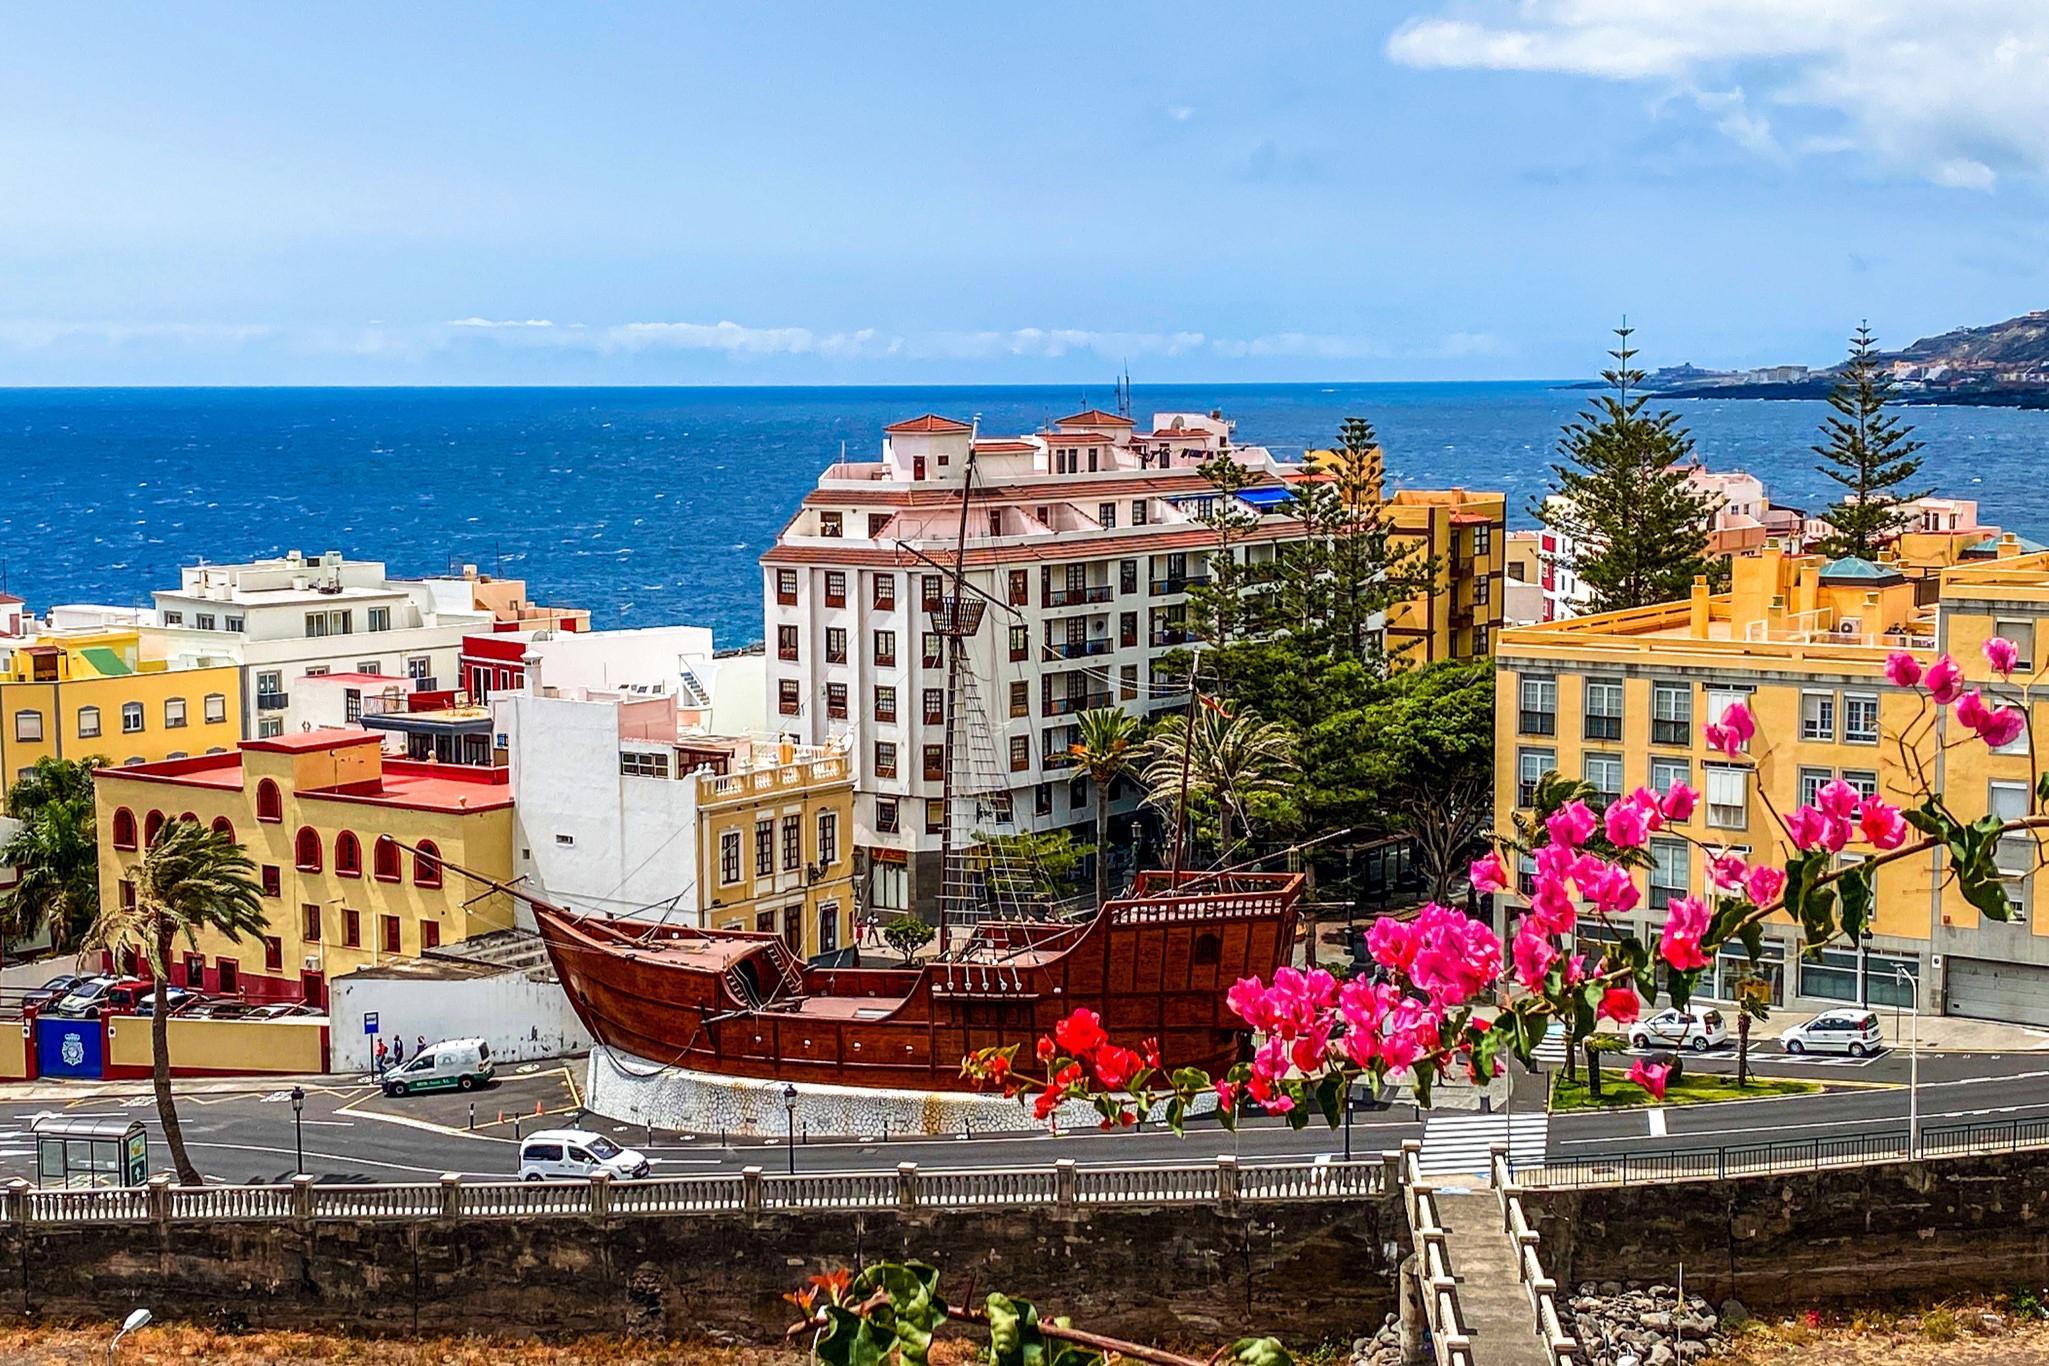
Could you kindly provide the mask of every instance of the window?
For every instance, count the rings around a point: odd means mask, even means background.
[[[1008,715],[1013,718],[1030,716],[1029,686],[1027,680],[1012,680],[1008,686]]]
[[[1042,817],[1051,815],[1053,807],[1052,784],[1043,782],[1036,785],[1034,795],[1034,810],[1036,815]]]
[[[383,952],[395,954],[401,952],[402,941],[401,934],[401,924],[398,917],[384,914],[380,918]]]
[[[873,634],[873,651],[875,665],[882,667],[893,667],[896,663],[896,632],[892,630],[876,630]]]
[[[1124,664],[1119,668],[1119,692],[1120,700],[1136,700],[1138,696],[1138,666],[1134,664]]]
[[[1705,772],[1705,796],[1707,807],[1707,825],[1722,829],[1747,829],[1748,795],[1748,770],[1724,765],[1709,765]]]
[[[1552,735],[1556,733],[1557,687],[1555,678],[1536,678],[1526,677],[1521,680],[1520,691],[1519,731],[1524,734],[1539,735]]]
[[[1876,695],[1845,694],[1842,699],[1843,742],[1857,744],[1877,744],[1880,738],[1879,725],[1879,700]]]
[[[227,718],[226,700],[224,694],[215,693],[205,695],[203,702],[203,715],[206,724],[223,724]],[[98,719],[95,715],[95,726]]]
[[[297,834],[295,842],[295,865],[300,871],[319,872],[322,866],[322,842],[318,833],[310,827],[302,827]]]
[[[836,511],[820,512],[819,519],[819,534],[823,537],[844,537],[844,522],[843,513]]]
[[[1836,699],[1833,693],[1803,692],[1801,699],[1801,739],[1808,741],[1833,741],[1835,736],[1835,715]]]
[[[359,948],[362,942],[361,927],[361,912],[352,908],[344,908],[342,913],[343,921],[343,942],[346,947]]]
[[[1705,698],[1706,710],[1704,721],[1710,723],[1719,723],[1730,707],[1739,704],[1748,706],[1752,698],[1751,690],[1720,687],[1708,687]],[[1747,743],[1743,748],[1747,751]]]
[[[782,866],[785,871],[798,870],[803,864],[801,844],[801,816],[793,814],[783,816],[782,823]]]
[[[875,804],[875,827],[878,833],[890,834],[898,832],[900,827],[899,804],[897,798],[877,798]],[[889,866],[877,864],[877,870]]]
[[[168,610],[162,613],[162,625],[167,626],[179,626],[183,624],[184,616],[183,612],[178,610]]]
[[[922,775],[926,781],[943,781],[945,774],[944,746],[939,744],[929,744],[922,747]]]
[[[361,876],[361,862],[360,845],[357,837],[349,831],[342,831],[335,838],[335,871],[338,876],[354,878]]]
[[[1012,736],[1008,743],[1010,772],[1027,772],[1031,766],[1030,743],[1030,736]]]
[[[874,690],[873,718],[878,722],[893,723],[897,720],[897,688],[892,685],[877,685]]]
[[[257,739],[276,738],[282,734],[283,721],[282,717],[274,716],[262,716],[257,718]],[[132,762],[143,762],[139,758]]]
[[[1813,805],[1817,802],[1820,790],[1835,778],[1833,771],[1825,768],[1820,769],[1804,767],[1799,770],[1799,802],[1803,805]]]
[[[1684,683],[1656,683],[1652,690],[1653,717],[1652,722],[1652,743],[1662,745],[1690,746],[1692,726],[1692,686]]]
[[[1798,967],[1798,993],[1803,996],[1854,1003],[1861,1001],[1857,988],[1860,954],[1853,948],[1819,948],[1814,958],[1802,953]],[[1919,962],[1915,959],[1867,951],[1863,956],[1866,989],[1861,999],[1873,1006],[1905,1007],[1912,1003],[1911,989],[1897,979],[1902,968],[1910,978],[1919,981]]]
[[[283,954],[281,938],[274,936],[265,936],[263,940],[266,971],[274,972],[282,972]]]
[[[362,713],[362,705],[361,690],[353,688],[344,690],[344,718],[346,723],[354,723],[360,720]]]
[[[943,640],[937,632],[926,632],[921,634],[921,662],[924,668],[935,668],[944,666]]]
[[[1138,590],[1138,561],[1134,559],[1127,559],[1119,561],[1119,595],[1135,594]]]
[[[1491,524],[1482,524],[1475,527],[1473,531],[1473,555],[1478,556],[1485,556],[1491,553],[1491,540],[1492,528]]]
[[[222,958],[217,961],[217,985],[220,993],[232,995],[239,993],[239,964],[237,960]],[[196,981],[190,984],[197,988],[203,983]]]
[[[1475,605],[1488,605],[1491,600],[1491,578],[1482,575],[1474,581],[1473,590],[1473,601]]]
[[[922,689],[922,701],[921,714],[925,725],[943,725],[945,720],[945,695],[943,689],[935,688]]]
[[[277,823],[283,820],[281,797],[278,785],[273,779],[265,778],[259,782],[256,798],[256,816],[259,822]]]
[[[390,607],[373,607],[366,610],[366,630],[373,632],[382,632],[391,630]]]
[[[1098,509],[1098,523],[1104,529],[1115,529],[1117,522],[1117,505],[1113,502],[1100,503]]]
[[[1028,659],[1030,654],[1030,640],[1028,628],[1020,625],[1012,625],[1008,631],[1008,659],[1014,662]]]
[[[1993,858],[1994,866],[2001,875],[2006,893],[2015,908],[2017,920],[2024,920],[2030,910],[2030,891],[2039,849],[2028,831],[2003,836],[1995,848]],[[1993,781],[1989,785],[1987,815],[2010,821],[2028,816],[2029,789],[2026,783]]]
[[[431,840],[421,840],[416,847],[413,863],[413,881],[416,886],[439,888],[442,884],[442,866],[436,845]]]
[[[43,737],[43,719],[41,711],[24,709],[15,712],[15,739],[20,742],[40,742]]]
[[[1649,904],[1652,909],[1664,909],[1673,898],[1686,895],[1688,890],[1688,845],[1680,841],[1655,839],[1650,842],[1652,864],[1649,874]]]
[[[303,904],[301,909],[302,913],[302,940],[307,943],[319,943],[322,938],[322,908],[316,904]]]
[[[847,590],[847,577],[844,571],[835,570],[825,573],[825,599],[827,607],[840,608],[846,606]]]
[[[1619,741],[1622,737],[1623,686],[1620,681],[1589,681],[1585,685],[1584,718],[1584,736],[1588,739]]]
[[[1661,794],[1668,791],[1677,783],[1691,784],[1690,763],[1683,759],[1652,755],[1649,766],[1649,785],[1653,791]]]
[[[1007,572],[1007,595],[1009,604],[1013,606],[1027,605],[1029,601],[1028,574],[1026,570],[1012,570]]]
[[[1623,791],[1623,760],[1621,755],[1608,753],[1587,753],[1584,758],[1584,776],[1587,783],[1594,787],[1598,801],[1605,805],[1619,799]]]
[[[145,847],[153,846],[165,823],[165,815],[160,811],[152,810],[143,820],[143,842]]]
[[[779,679],[777,684],[778,690],[778,714],[794,716],[799,714],[801,701],[800,681],[793,679]]]
[[[874,747],[874,764],[876,776],[880,778],[895,778],[897,774],[898,745],[894,742],[876,741]]]
[[[720,881],[722,885],[731,885],[742,881],[742,841],[740,831],[726,831],[720,836]]]
[[[320,611],[305,614],[305,635],[309,638],[318,638],[333,635],[346,635],[352,632],[352,612],[348,610]]]
[[[670,770],[670,755],[666,752],[620,751],[620,771],[622,775],[668,778]]]
[[[137,833],[135,817],[128,808],[122,807],[114,812],[111,822],[111,832],[112,842],[115,848],[130,850],[137,848]]]
[[[825,630],[825,662],[832,664],[843,664],[847,662],[847,633],[845,629],[835,627]]]
[[[225,815],[214,819],[210,824],[210,828],[213,833],[223,837],[230,843],[235,842],[235,832],[231,821]]]
[[[1878,774],[1874,771],[1852,770],[1843,770],[1840,775],[1843,781],[1858,792],[1861,798],[1868,800],[1876,798],[1878,794]]]
[[[779,605],[792,606],[797,604],[798,582],[797,572],[793,569],[777,569],[775,573],[775,588],[776,598]]]
[[[943,593],[943,581],[941,576],[936,574],[926,574],[921,576],[921,603],[923,609],[929,611],[938,609],[941,605]]]
[[[101,733],[101,720],[99,708],[93,706],[80,707],[77,713],[77,736],[82,739],[98,738]]]
[[[1536,787],[1546,773],[1555,769],[1556,759],[1555,751],[1547,750],[1524,749],[1518,753],[1518,806],[1529,807],[1534,805]]]
[[[244,618],[236,615],[229,615],[224,618],[223,628],[225,631],[239,633],[244,630]]]
[[[941,834],[945,828],[945,802],[940,799],[927,799],[925,803],[925,833],[930,834]]]
[[[373,874],[377,881],[397,883],[401,878],[401,851],[397,842],[390,835],[378,836],[373,846]]]
[[[828,719],[846,719],[849,715],[849,685],[842,683],[828,683],[825,688]]]
[[[119,903],[122,909],[130,910],[134,909],[137,903],[137,890],[133,881],[129,879],[122,879],[118,885]]]
[[[2032,676],[2035,666],[2035,627],[2032,621],[2011,619],[1996,619],[1993,624],[1993,633],[2012,642],[2016,646],[2019,663],[2016,672],[2023,676]]]
[[[1130,510],[1131,516],[1131,526],[1144,526],[1148,524],[1148,503],[1142,499],[1136,499],[1131,502]]]
[[[777,656],[779,660],[793,662],[799,660],[799,627],[786,624],[777,626]]]
[[[874,577],[872,589],[872,602],[875,609],[883,611],[894,610],[896,577],[890,574],[879,574]]]
[[[774,822],[770,819],[758,819],[755,824],[754,834],[755,856],[755,876],[759,878],[772,877],[774,872]]]
[[[406,676],[417,685],[428,683],[432,676],[431,672],[432,666],[430,656],[416,655],[406,657]]]
[[[822,869],[828,868],[839,861],[837,842],[837,812],[825,811],[817,815],[817,838],[816,853],[818,866]]]
[[[121,709],[122,723],[122,730],[124,734],[140,733],[145,729],[144,708],[140,702],[128,702],[123,704]]]

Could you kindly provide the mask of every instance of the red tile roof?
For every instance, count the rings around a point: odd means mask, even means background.
[[[1114,438],[1108,434],[1100,432],[1086,431],[1082,432],[1043,432],[1038,435],[1050,443],[1085,444],[1114,444]]]
[[[1021,439],[992,439],[988,440],[978,440],[973,443],[973,449],[978,452],[1024,452],[1035,451],[1039,448],[1032,442]]]
[[[888,433],[903,433],[922,434],[972,432],[973,428],[970,424],[928,413],[919,417],[886,426],[883,430]]]
[[[308,731],[268,738],[241,741],[242,748],[261,752],[288,753],[323,751],[363,744],[381,745],[381,736],[376,733],[356,728],[325,727]]]
[[[1066,426],[1102,426],[1135,427],[1135,423],[1132,419],[1097,409],[1092,409],[1074,415],[1057,419],[1055,425]]]

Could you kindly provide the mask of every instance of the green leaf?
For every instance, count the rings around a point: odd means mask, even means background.
[[[1416,1103],[1423,1108],[1429,1108],[1433,1075],[1429,1067],[1418,1067],[1412,1071],[1412,1082]]]
[[[2049,809],[2049,769],[2046,769],[2038,775],[2035,786],[2035,806],[2038,811]]]
[[[1844,871],[1835,883],[1841,906],[1841,922],[1844,935],[1851,944],[1857,944],[1871,923],[1874,903],[1873,881],[1876,869],[1868,864],[1860,864]]]
[[[1806,940],[1812,944],[1824,943],[1834,938],[1836,931],[1836,894],[1833,884],[1820,883],[1819,879],[1828,872],[1831,855],[1824,849],[1816,849],[1789,857],[1785,867],[1787,881],[1783,901],[1784,908],[1802,927]]]
[[[816,1356],[827,1366],[880,1366],[895,1343],[894,1335],[882,1327],[842,1306],[826,1305],[823,1310],[827,1321],[815,1344]]]
[[[1666,981],[1668,994],[1672,1005],[1679,1009],[1685,1009],[1701,976],[1708,968],[1704,967],[1685,971],[1668,970]]]
[[[1246,1337],[1234,1342],[1224,1357],[1223,1361],[1239,1363],[1243,1366],[1292,1366],[1293,1358],[1279,1340],[1270,1337],[1256,1338]]]
[[[1334,1072],[1325,1076],[1318,1084],[1315,1091],[1315,1098],[1330,1128],[1335,1129],[1341,1125],[1343,1112],[1342,1106],[1349,1079],[1345,1074]]]
[[[921,1262],[900,1263],[880,1263],[867,1268],[856,1278],[853,1286],[854,1298],[860,1301],[879,1289],[890,1297],[871,1311],[866,1322],[877,1334],[886,1334],[905,1366],[925,1366],[934,1330],[946,1319],[945,1305],[937,1290],[938,1269]],[[834,1366],[870,1366],[862,1360],[851,1360]]]

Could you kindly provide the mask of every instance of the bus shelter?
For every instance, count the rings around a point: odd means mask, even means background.
[[[37,1146],[37,1186],[48,1188],[78,1188],[146,1185],[149,1173],[148,1138],[142,1122],[124,1117],[72,1117],[44,1116],[32,1121],[31,1130]]]

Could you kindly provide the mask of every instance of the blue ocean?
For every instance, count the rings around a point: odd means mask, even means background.
[[[826,465],[842,457],[874,459],[884,424],[927,411],[980,420],[985,433],[1017,433],[1113,396],[1101,388],[314,389],[0,389],[0,570],[7,588],[39,610],[60,602],[147,603],[149,590],[175,584],[179,566],[300,550],[384,559],[395,573],[419,575],[466,563],[527,579],[536,601],[590,607],[596,626],[708,623],[724,646],[761,636],[759,557]],[[1135,413],[1221,409],[1238,422],[1238,440],[1289,455],[1330,442],[1343,417],[1364,416],[1379,429],[1396,485],[1505,488],[1516,520],[1546,485],[1557,431],[1589,395],[1543,383],[1137,387]],[[1982,519],[2049,540],[2049,412],[1947,407],[1908,410],[1926,446],[1924,480],[1942,494],[1980,498]],[[1826,406],[1818,402],[1694,400],[1671,403],[1711,467],[1743,467],[1763,478],[1778,502],[1819,508],[1831,497],[1809,449]]]

